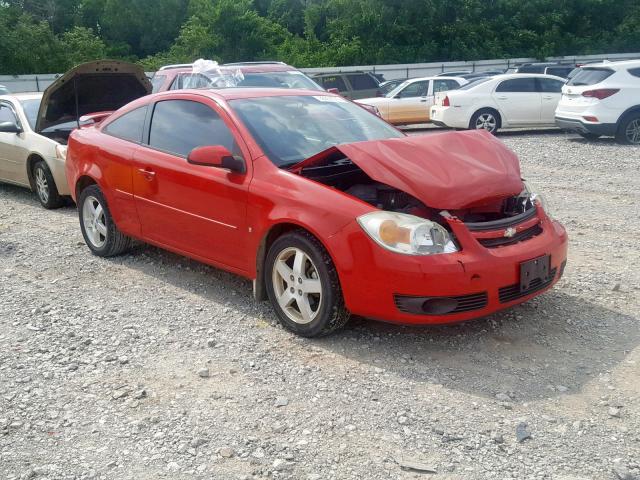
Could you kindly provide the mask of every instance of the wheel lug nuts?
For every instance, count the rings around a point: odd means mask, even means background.
[[[295,291],[294,287],[291,287],[290,290],[291,293],[295,293]]]
[[[301,296],[302,296],[302,290],[298,290],[298,295]]]
[[[290,277],[291,282],[292,281],[294,281],[294,277],[292,274]]]
[[[301,284],[302,284],[302,278],[298,278],[298,283]]]

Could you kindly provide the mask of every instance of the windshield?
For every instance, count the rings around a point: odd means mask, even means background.
[[[166,78],[166,75],[163,75],[155,74],[151,80],[152,86],[152,93],[154,93],[158,92],[160,88],[163,84]]]
[[[40,97],[35,99],[23,100],[20,101],[25,115],[30,126],[32,130],[35,129],[36,120],[41,101]]]
[[[406,80],[401,83],[393,88],[393,89],[386,94],[385,97],[392,98],[396,95],[408,85],[411,83],[411,80]]]
[[[340,97],[319,95],[315,96],[278,96],[230,100],[230,104],[272,162],[279,167],[291,166],[335,145],[363,141],[403,137],[404,135],[378,117],[358,106]]]

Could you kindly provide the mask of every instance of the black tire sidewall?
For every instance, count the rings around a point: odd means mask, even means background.
[[[327,263],[328,253],[324,252],[307,237],[298,233],[289,233],[280,237],[272,244],[266,257],[265,280],[268,297],[281,323],[288,329],[301,336],[309,337],[320,336],[331,329],[331,323],[336,305],[342,301],[341,293],[335,283],[337,276],[332,262]],[[304,251],[312,260],[317,270],[322,287],[322,303],[320,311],[314,320],[307,324],[298,324],[289,319],[278,303],[272,280],[272,274],[275,260],[284,249],[294,247]]]
[[[631,142],[627,139],[626,132],[628,126],[631,122],[635,120],[640,119],[640,113],[634,112],[623,117],[620,122],[616,135],[616,139],[619,143],[627,145],[639,146]]]
[[[90,185],[81,192],[78,199],[78,213],[81,231],[85,242],[93,254],[103,257],[110,256],[115,238],[114,228],[116,228],[111,216],[106,200],[100,189],[97,185]],[[98,200],[103,209],[107,231],[107,236],[105,244],[99,248],[95,247],[88,238],[85,228],[83,216],[84,206],[85,201],[88,196],[92,196]]]
[[[52,174],[48,166],[44,160],[40,160],[33,166],[33,179],[36,195],[39,201],[44,208],[49,209],[59,208],[62,204],[62,200],[59,194]],[[49,193],[48,200],[47,202],[43,202],[38,191],[36,181],[37,171],[42,170],[46,180]]]

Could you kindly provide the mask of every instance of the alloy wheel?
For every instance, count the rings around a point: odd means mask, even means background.
[[[35,174],[35,180],[37,193],[42,203],[46,204],[48,202],[50,194],[49,187],[44,170],[41,168],[37,168]]]
[[[275,259],[272,274],[272,281],[278,304],[290,320],[299,324],[307,324],[313,321],[320,311],[322,304],[322,287],[317,268],[309,256],[302,249],[291,247],[283,250]]]
[[[627,126],[625,134],[627,139],[629,143],[634,144],[640,144],[640,119],[635,119]]]
[[[497,125],[497,121],[494,115],[488,113],[484,113],[479,115],[476,121],[475,128],[478,129],[484,129],[490,132],[492,132],[496,129]]]
[[[83,222],[86,234],[88,239],[95,248],[101,248],[105,245],[107,238],[107,230],[104,210],[98,199],[93,196],[87,196],[83,205]]]

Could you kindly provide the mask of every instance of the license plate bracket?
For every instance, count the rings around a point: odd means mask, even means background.
[[[531,284],[535,281],[540,280],[543,284],[549,280],[550,272],[550,255],[544,255],[531,260],[520,263],[520,291],[523,292],[527,291],[531,288]]]

